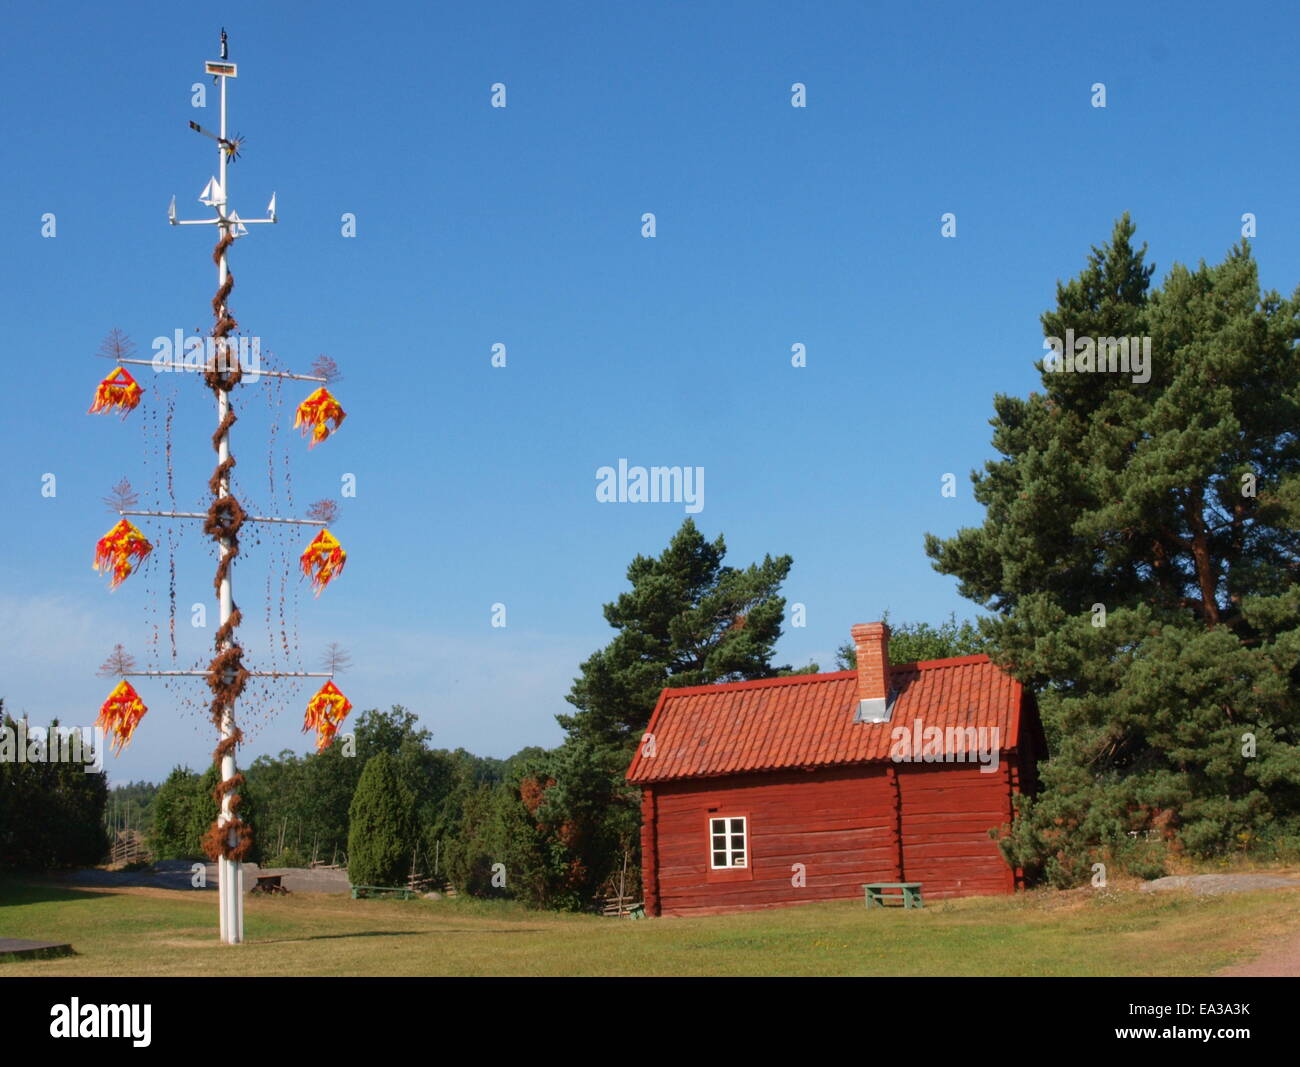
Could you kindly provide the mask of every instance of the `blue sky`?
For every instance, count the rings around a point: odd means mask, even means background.
[[[808,624],[781,639],[780,662],[829,666],[853,622],[975,614],[923,555],[922,537],[980,521],[966,475],[987,460],[992,395],[1033,389],[1042,312],[1123,210],[1132,212],[1162,279],[1173,261],[1219,260],[1253,211],[1263,283],[1289,293],[1297,281],[1292,39],[1268,5],[1003,5],[997,15],[962,4],[705,3],[223,5],[239,77],[231,87],[231,127],[248,139],[230,174],[234,208],[256,217],[276,190],[281,224],[256,228],[232,250],[237,318],[288,366],[304,371],[319,352],[341,364],[345,428],[315,450],[288,441],[297,509],[357,478],[335,530],[350,554],[346,574],[322,595],[290,598],[304,667],[337,639],[356,661],[339,682],[359,709],[401,703],[416,711],[439,744],[496,756],[561,739],[554,718],[580,662],[613,635],[601,616],[635,553],[658,553],[684,518],[683,504],[598,504],[595,470],[618,461],[705,468],[704,532],[726,534],[731,564],[791,553],[787,600],[806,604]],[[216,125],[215,92],[204,111],[191,107],[191,86],[217,51],[218,20],[189,6],[48,4],[7,13],[0,116],[6,137],[0,294],[11,335],[0,430],[5,518],[0,536],[0,691],[10,711],[89,724],[110,685],[93,673],[116,641],[145,661],[154,623],[166,624],[166,551],[112,595],[90,567],[94,541],[113,521],[99,499],[125,474],[150,503],[162,464],[150,404],[174,390],[177,506],[199,505],[210,467],[211,399],[195,379],[141,375],[150,397],[126,422],[84,414],[107,363],[93,356],[107,330],[120,326],[146,355],[153,337],[210,325],[210,231],[166,226],[170,196],[184,218],[207,213],[195,199],[215,167],[215,150],[185,124]],[[159,779],[173,764],[206,765],[213,731],[197,710],[157,683],[140,683],[150,713],[110,777]],[[235,443],[240,495],[267,501],[268,385],[241,387]],[[190,528],[177,555],[180,667],[207,657],[211,631],[189,626],[189,604],[211,602],[209,549]],[[266,652],[265,583],[276,557],[247,541],[235,582],[251,658]],[[299,730],[304,691],[260,713],[242,759],[308,743]],[[293,385],[279,414],[282,437],[303,387]],[[957,238],[940,237],[942,213],[957,214]],[[944,473],[958,474],[957,498],[939,495]],[[792,83],[806,84],[807,108],[790,107]],[[1090,106],[1092,83],[1106,83],[1107,108]],[[507,627],[491,627],[492,604],[506,604]],[[506,84],[506,108],[489,106],[495,82]],[[55,213],[57,237],[41,237],[43,213]],[[641,237],[643,213],[656,214],[656,237]],[[793,344],[806,345],[807,367],[791,367]],[[506,345],[507,367],[489,365],[495,343]],[[41,496],[43,474],[57,475],[57,496]],[[343,213],[356,215],[356,237],[341,236]]]

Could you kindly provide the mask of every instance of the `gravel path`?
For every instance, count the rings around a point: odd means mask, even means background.
[[[1300,878],[1263,874],[1240,873],[1236,874],[1213,874],[1168,876],[1143,883],[1139,889],[1143,892],[1154,892],[1176,890],[1188,890],[1197,895],[1207,895],[1278,888],[1300,888]]]
[[[125,887],[142,887],[192,891],[192,863],[185,861],[160,861],[153,868],[139,871],[109,871],[97,869],[83,869],[66,874],[60,880],[69,885],[110,888]],[[282,876],[282,885],[291,892],[328,893],[347,893],[350,888],[347,872],[343,870],[319,868],[306,869],[262,868],[252,863],[244,865],[244,882],[246,891],[255,885],[258,874],[278,874]],[[207,890],[217,889],[217,866],[210,863],[205,865]]]

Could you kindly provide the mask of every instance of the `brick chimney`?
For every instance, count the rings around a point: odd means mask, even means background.
[[[888,646],[890,630],[883,621],[853,625],[851,632],[856,650],[858,706],[854,721],[881,723],[889,721],[890,668]]]

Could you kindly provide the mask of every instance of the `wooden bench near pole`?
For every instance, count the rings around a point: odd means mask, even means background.
[[[906,909],[923,907],[922,894],[922,883],[869,883],[863,884],[866,908],[885,907],[888,901],[897,900]]]

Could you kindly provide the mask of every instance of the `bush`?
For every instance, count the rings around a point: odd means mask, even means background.
[[[1285,864],[1300,864],[1300,834],[1283,828],[1275,832],[1263,837],[1256,843],[1255,854],[1262,859]]]
[[[1120,870],[1143,880],[1152,880],[1167,875],[1168,848],[1165,841],[1159,838],[1129,837],[1117,843],[1113,849],[1113,861]]]

